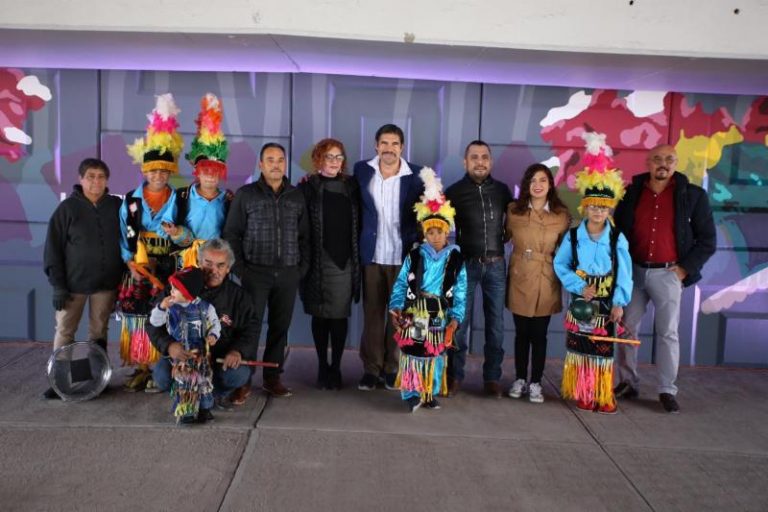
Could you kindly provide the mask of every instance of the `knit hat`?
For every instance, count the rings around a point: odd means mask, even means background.
[[[415,204],[414,209],[416,213],[417,219],[421,224],[424,232],[433,227],[440,228],[446,232],[450,232],[454,225],[455,210],[450,204],[443,194],[443,189],[441,180],[436,175],[434,169],[427,167],[423,167],[419,175],[424,184],[425,192],[421,197],[419,202]]]
[[[181,293],[187,300],[192,301],[199,296],[204,286],[204,275],[202,270],[196,267],[187,267],[176,272],[169,278],[168,282]]]
[[[606,135],[593,132],[583,132],[582,137],[586,143],[586,152],[584,157],[585,165],[584,169],[576,174],[576,185],[583,197],[578,208],[579,212],[583,214],[583,209],[587,206],[593,205],[615,209],[618,202],[624,195],[625,190],[621,171],[615,168],[612,151],[605,141]]]
[[[178,159],[183,146],[183,139],[177,131],[179,124],[177,118],[180,111],[175,104],[172,94],[168,93],[156,97],[156,106],[147,117],[149,121],[146,137],[137,139],[132,144],[127,146],[128,153],[136,164],[141,164],[141,171],[145,173],[155,170],[165,170],[171,173],[178,173]]]
[[[196,120],[197,132],[191,146],[191,151],[184,156],[194,167],[193,175],[208,174],[218,175],[220,179],[226,180],[227,170],[226,161],[229,151],[227,142],[221,129],[222,115],[222,108],[219,100],[213,93],[207,93],[201,100],[201,110]]]

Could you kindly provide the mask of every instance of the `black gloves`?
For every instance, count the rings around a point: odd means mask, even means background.
[[[66,303],[71,297],[68,290],[64,289],[54,289],[52,303],[55,311],[59,311],[65,309]]]

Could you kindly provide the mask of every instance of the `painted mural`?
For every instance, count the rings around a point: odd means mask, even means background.
[[[154,95],[172,91],[182,111],[179,117],[183,137],[191,141],[198,98],[208,90],[222,98],[226,131],[231,147],[229,188],[235,189],[253,178],[261,143],[274,140],[282,143],[290,150],[290,178],[296,183],[307,170],[309,152],[314,142],[327,135],[343,139],[353,160],[373,155],[373,133],[380,124],[395,121],[407,131],[406,153],[409,160],[434,166],[449,184],[463,175],[461,159],[466,142],[479,137],[491,143],[496,159],[494,174],[514,188],[528,164],[539,161],[553,168],[559,189],[571,205],[577,201],[572,189],[574,174],[583,167],[583,144],[580,136],[585,130],[604,132],[626,180],[643,171],[646,151],[660,143],[673,143],[679,154],[679,170],[708,191],[718,227],[718,252],[704,270],[704,279],[689,301],[691,362],[728,363],[726,343],[733,343],[722,322],[717,333],[695,331],[700,318],[738,312],[760,331],[768,320],[768,233],[764,228],[768,205],[768,97],[720,95],[657,91],[624,91],[517,85],[490,85],[347,76],[269,73],[219,73],[0,69],[0,265],[14,271],[1,302],[28,305],[6,308],[0,323],[0,338],[27,337],[50,339],[52,320],[41,263],[46,224],[57,203],[72,190],[79,161],[88,156],[101,156],[111,167],[110,192],[120,194],[138,185],[141,176],[125,152],[125,145],[142,132]],[[746,357],[768,366],[768,347],[757,347],[731,359],[738,364]],[[709,338],[719,358],[694,354],[696,338]],[[176,186],[191,180],[191,167],[183,162]],[[29,327],[17,328],[18,320],[7,315],[27,315]]]

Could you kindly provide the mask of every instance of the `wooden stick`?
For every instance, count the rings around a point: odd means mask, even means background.
[[[276,363],[260,361],[253,361],[241,360],[240,364],[245,366],[262,367],[276,368],[280,366]],[[225,358],[217,358],[216,361],[218,363],[223,363]]]
[[[641,344],[640,340],[625,339],[621,338],[601,336],[589,336],[590,341],[595,342],[602,342],[621,343],[633,345],[639,345]]]
[[[162,282],[144,267],[141,265],[139,265],[132,261],[128,262],[129,267],[149,280],[154,287],[160,290],[164,290],[164,286]]]

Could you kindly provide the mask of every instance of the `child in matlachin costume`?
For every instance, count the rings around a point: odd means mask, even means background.
[[[198,297],[204,286],[204,277],[201,269],[193,267],[188,267],[173,274],[169,279],[171,293],[152,309],[149,322],[156,327],[165,325],[172,338],[181,344],[183,349],[190,356],[185,360],[173,360],[172,367],[173,382],[171,387],[172,411],[178,423],[202,423],[214,419],[210,411],[214,404],[211,363],[209,353],[209,346],[215,345],[221,335],[221,325],[214,307]]]
[[[425,185],[425,193],[414,208],[424,233],[425,241],[409,252],[394,284],[389,306],[393,324],[396,328],[395,338],[401,350],[399,368],[396,383],[411,413],[423,405],[428,408],[436,409],[440,406],[434,396],[447,393],[445,368],[446,364],[445,350],[451,346],[453,334],[465,316],[467,282],[466,272],[458,246],[447,243],[448,234],[453,227],[455,211],[442,194],[442,185],[432,169],[425,167],[419,175]]]
[[[137,391],[145,388],[149,391],[157,390],[151,379],[150,366],[159,360],[160,354],[150,342],[145,326],[152,307],[153,299],[164,289],[166,280],[176,269],[175,260],[172,255],[174,244],[163,228],[163,224],[173,224],[176,219],[176,201],[175,190],[166,183],[159,192],[153,189],[147,176],[161,171],[166,177],[178,174],[178,159],[183,147],[183,140],[178,131],[178,109],[171,94],[157,95],[155,108],[149,115],[146,136],[138,139],[126,148],[136,164],[140,164],[145,180],[141,186],[127,193],[120,209],[121,249],[123,260],[131,270],[126,273],[119,291],[117,309],[122,320],[120,354],[124,365],[137,367],[136,371],[126,383],[127,391]]]
[[[624,194],[624,187],[620,171],[614,168],[611,149],[605,143],[605,134],[585,133],[583,137],[587,143],[584,169],[577,174],[576,183],[583,198],[578,210],[586,217],[578,226],[567,233],[554,259],[555,272],[571,295],[570,305],[565,317],[567,351],[564,364],[561,393],[564,398],[576,400],[579,409],[611,414],[617,411],[613,388],[613,362],[614,342],[590,340],[591,335],[615,339],[625,334],[621,321],[624,306],[628,305],[632,292],[632,265],[626,238],[610,222],[610,213]]]

